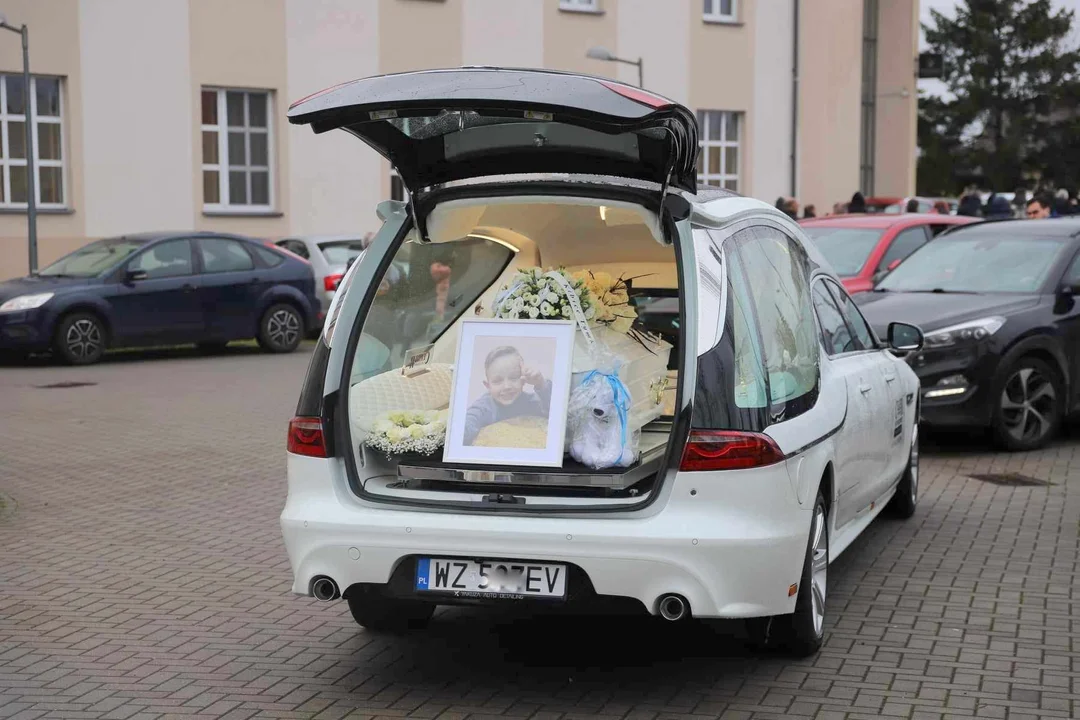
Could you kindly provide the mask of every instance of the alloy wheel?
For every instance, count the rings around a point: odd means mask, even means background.
[[[819,504],[815,509],[812,528],[813,546],[811,561],[811,597],[815,635],[821,636],[823,629],[827,588],[828,554],[828,542],[826,524],[826,515],[823,505]]]
[[[271,342],[280,347],[288,347],[298,340],[300,332],[300,321],[294,312],[284,309],[280,309],[273,313],[268,320],[267,329],[267,334]]]
[[[1027,442],[1041,438],[1052,430],[1054,413],[1057,401],[1056,392],[1051,380],[1034,367],[1022,367],[1013,374],[1006,383],[1000,399],[1003,425],[1007,433],[1017,442]]]
[[[65,336],[65,344],[73,357],[81,361],[94,357],[101,351],[103,342],[101,328],[93,320],[86,318],[81,318],[70,325]]]

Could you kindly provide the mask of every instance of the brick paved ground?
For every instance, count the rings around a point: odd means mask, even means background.
[[[284,425],[295,403],[306,355],[275,357],[243,352],[220,358],[126,359],[91,368],[0,368],[0,717],[115,718],[188,717],[648,718],[1073,717],[1080,715],[1080,648],[1076,644],[1080,445],[1076,437],[1042,453],[1007,457],[949,444],[924,459],[924,494],[917,515],[907,523],[880,519],[832,569],[828,642],[818,657],[804,661],[748,655],[733,633],[639,621],[530,620],[458,610],[440,613],[427,633],[396,639],[368,636],[353,624],[343,603],[323,604],[289,595],[290,575],[276,525],[284,494]],[[1052,480],[1052,487],[1004,487],[966,478],[969,473],[1007,470]],[[92,382],[93,386],[45,389],[34,386],[66,381]]]

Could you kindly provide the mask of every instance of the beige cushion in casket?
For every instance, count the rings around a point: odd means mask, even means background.
[[[400,369],[391,370],[359,382],[350,388],[349,409],[354,434],[361,433],[365,435],[369,432],[377,416],[388,412],[407,410],[413,411],[442,409],[448,406],[451,392],[452,378],[452,365],[445,363],[434,363],[421,366],[412,376],[403,376]]]

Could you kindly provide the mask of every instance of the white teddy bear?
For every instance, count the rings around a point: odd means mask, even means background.
[[[629,393],[617,374],[606,374],[592,370],[571,393],[569,405],[569,424],[568,431],[571,457],[594,470],[618,466],[627,468],[637,460],[636,444],[627,424],[627,414],[631,405]]]

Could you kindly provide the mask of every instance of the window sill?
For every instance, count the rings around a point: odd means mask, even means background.
[[[74,209],[70,208],[43,208],[39,207],[35,210],[37,215],[70,215],[75,213]],[[24,207],[23,208],[7,207],[0,207],[0,215],[28,215],[28,209]]]
[[[717,17],[704,16],[703,21],[705,24],[718,25],[737,27],[741,27],[746,24],[736,19],[729,19]]]
[[[604,15],[605,11],[600,8],[591,9],[585,8],[564,7],[560,6],[558,11],[566,13],[587,15],[600,16]]]
[[[267,218],[276,218],[285,216],[283,212],[274,210],[253,210],[231,209],[203,209],[203,215],[207,217],[244,217]]]

